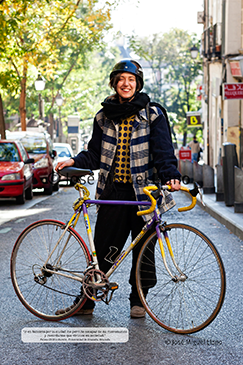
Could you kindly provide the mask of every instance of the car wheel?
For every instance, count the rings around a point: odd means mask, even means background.
[[[44,188],[44,194],[48,195],[52,195],[53,190],[53,186],[51,183],[48,188]]]
[[[25,191],[23,188],[23,193],[20,195],[16,197],[16,200],[17,204],[24,204],[25,202]]]
[[[25,196],[27,200],[32,200],[33,196],[33,185],[32,182],[30,186],[27,190],[26,188]]]

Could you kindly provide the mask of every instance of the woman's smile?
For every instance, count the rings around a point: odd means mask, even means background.
[[[130,73],[124,72],[126,73],[122,73],[118,82],[116,88],[117,93],[123,98],[130,98],[135,95],[136,89],[136,84],[137,86],[136,80],[136,76]]]

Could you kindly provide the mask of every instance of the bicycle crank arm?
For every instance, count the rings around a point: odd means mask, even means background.
[[[105,288],[113,291],[117,289],[118,289],[118,284],[114,282],[110,283],[107,284],[106,282],[102,282],[98,283],[88,282],[88,285],[94,289],[98,289],[98,290],[105,287]]]

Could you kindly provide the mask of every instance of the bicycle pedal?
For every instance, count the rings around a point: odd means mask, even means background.
[[[111,291],[118,289],[118,284],[115,282],[110,282],[109,285],[109,290],[113,290]]]

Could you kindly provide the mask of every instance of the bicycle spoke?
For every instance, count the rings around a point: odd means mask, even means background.
[[[18,297],[28,310],[41,318],[49,320],[59,320],[66,317],[71,314],[64,314],[56,317],[55,312],[59,309],[67,307],[73,304],[73,300],[80,294],[81,284],[77,280],[73,280],[74,273],[82,273],[86,268],[91,260],[85,246],[74,230],[69,228],[65,233],[61,240],[59,240],[64,231],[64,224],[58,221],[44,220],[30,225],[19,237],[14,247],[11,260],[11,275],[13,284]],[[49,268],[55,273],[48,273],[43,266],[47,261],[47,269]],[[57,247],[48,260],[50,254],[58,241],[60,241]],[[68,277],[58,275],[59,271],[65,273]],[[75,307],[72,312],[77,309]]]
[[[138,291],[142,302],[149,315],[159,324],[163,327],[171,331],[179,333],[192,333],[200,330],[208,325],[217,315],[223,303],[225,291],[225,275],[223,265],[219,255],[211,241],[198,230],[183,224],[170,224],[168,228],[167,232],[176,263],[185,276],[181,276],[174,264],[168,250],[165,240],[163,242],[167,265],[173,276],[180,279],[173,280],[167,271],[164,265],[158,241],[151,246],[152,241],[157,237],[155,232],[151,235],[145,243],[140,253],[136,270]],[[154,253],[154,257],[156,276],[152,282],[151,278],[154,271],[153,259],[150,255]]]

